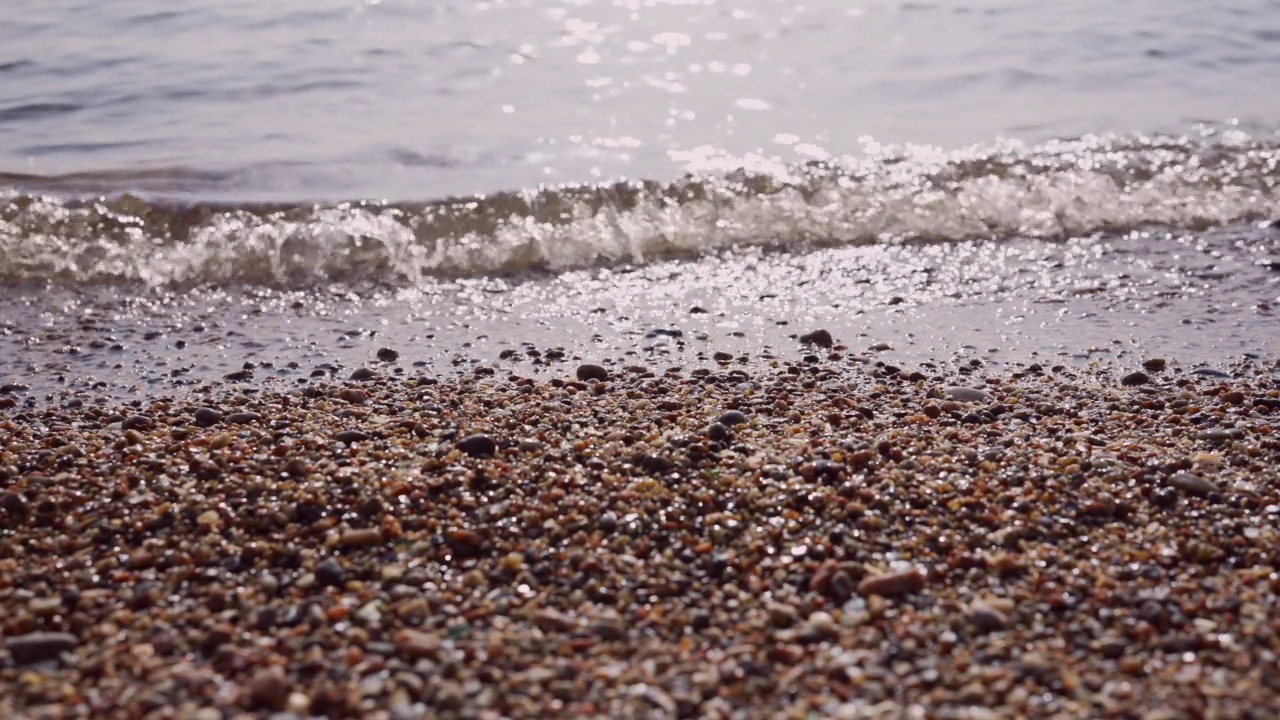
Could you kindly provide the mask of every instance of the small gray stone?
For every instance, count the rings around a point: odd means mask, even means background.
[[[1197,433],[1197,439],[1204,440],[1214,443],[1226,443],[1239,437],[1243,434],[1238,430],[1232,430],[1221,428],[1210,428]]]
[[[944,393],[949,399],[959,402],[994,402],[995,398],[990,394],[978,389],[960,386],[952,386],[945,389]]]

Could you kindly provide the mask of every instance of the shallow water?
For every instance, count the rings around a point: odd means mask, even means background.
[[[382,339],[412,348],[431,367],[464,369],[524,340],[584,357],[632,353],[693,364],[718,351],[796,359],[796,333],[827,325],[855,351],[884,342],[891,362],[926,362],[941,355],[1095,358],[1157,353],[1225,367],[1242,356],[1275,354],[1280,150],[1280,2],[1038,3],[1020,0],[943,3],[738,0],[611,0],[472,2],[93,3],[67,0],[25,8],[0,25],[0,284],[5,375],[47,392],[72,381],[176,388],[236,371],[250,356],[281,364],[348,366],[367,362]],[[171,337],[197,325],[233,330],[218,342]],[[684,340],[645,337],[654,327],[680,328]]]

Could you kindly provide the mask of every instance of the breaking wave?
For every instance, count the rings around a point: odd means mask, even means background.
[[[1209,134],[1201,137],[1092,136],[1030,147],[1008,142],[945,154],[930,148],[883,148],[858,159],[687,176],[672,182],[648,181],[546,188],[412,203],[234,204],[148,199],[147,188],[196,188],[205,177],[200,172],[175,170],[48,177],[0,175],[0,282],[8,284],[141,284],[154,286],[249,285],[304,287],[336,281],[410,285],[431,279],[550,272],[696,256],[738,247],[758,247],[787,252],[850,244],[1020,238],[1054,239],[1151,228],[1197,231],[1226,224],[1277,218],[1276,187],[1280,172],[1280,145],[1244,136]]]

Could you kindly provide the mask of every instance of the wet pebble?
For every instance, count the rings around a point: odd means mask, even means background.
[[[858,592],[862,595],[877,595],[885,597],[893,597],[922,590],[926,584],[926,577],[924,573],[919,567],[914,566],[909,569],[903,571],[867,576],[858,585]]]
[[[485,457],[494,455],[498,450],[497,442],[487,434],[479,433],[464,437],[456,442],[456,447],[461,451],[474,457]]]
[[[356,429],[350,429],[337,432],[334,436],[334,439],[340,442],[349,444],[366,441],[370,439],[369,435],[363,431]]]
[[[605,367],[595,364],[587,363],[578,366],[575,373],[576,378],[580,381],[598,380],[603,381],[608,380],[609,376],[609,372]]]
[[[1169,477],[1168,484],[1187,493],[1201,496],[1216,492],[1220,492],[1221,488],[1217,484],[1191,473],[1179,472]]]
[[[802,344],[809,345],[816,345],[823,348],[832,348],[834,345],[834,340],[832,335],[828,330],[822,329],[818,329],[799,336],[799,340]]]
[[[339,562],[333,558],[328,558],[317,564],[314,574],[315,579],[321,586],[340,587],[345,583],[345,571]]]
[[[1146,384],[1150,381],[1150,377],[1144,372],[1140,371],[1136,371],[1125,375],[1121,378],[1121,385],[1129,387],[1138,386]]]
[[[73,650],[79,645],[79,640],[73,635],[63,632],[34,632],[8,639],[6,645],[12,658],[18,664],[31,664],[56,659],[63,653]]]
[[[959,402],[994,402],[995,398],[987,392],[978,389],[960,386],[951,386],[944,389],[944,395],[950,399]]]
[[[194,420],[196,424],[205,427],[212,426],[223,421],[223,414],[214,408],[202,407],[194,411]]]
[[[746,414],[738,410],[730,410],[723,413],[718,417],[717,422],[721,425],[730,427],[748,422],[748,418]]]

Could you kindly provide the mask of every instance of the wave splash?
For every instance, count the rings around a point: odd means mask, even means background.
[[[415,203],[265,204],[175,203],[123,193],[88,199],[37,195],[12,176],[0,179],[0,282],[11,284],[140,284],[152,286],[251,285],[302,287],[335,282],[410,285],[433,279],[549,272],[698,256],[739,246],[787,251],[882,242],[1023,238],[1056,239],[1156,227],[1191,230],[1277,217],[1276,190],[1280,174],[1280,145],[1237,134],[1194,138],[1097,136],[1030,147],[1011,142],[945,154],[929,148],[882,148],[860,159],[685,177],[673,182],[629,182],[549,188]]]

